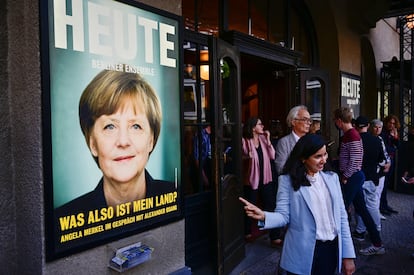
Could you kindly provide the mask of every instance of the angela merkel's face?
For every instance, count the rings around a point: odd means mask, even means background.
[[[104,175],[104,179],[116,183],[129,183],[145,176],[144,172],[150,153],[153,148],[153,133],[143,109],[139,104],[136,106],[129,102],[121,108],[111,115],[102,115],[96,121],[91,134],[90,141],[90,149],[94,157],[98,158],[99,165]]]

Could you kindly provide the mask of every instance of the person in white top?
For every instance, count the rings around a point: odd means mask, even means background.
[[[285,241],[281,255],[280,266],[290,274],[335,274],[342,271],[344,275],[355,273],[355,252],[351,236],[347,213],[345,207],[338,175],[331,171],[323,171],[328,156],[324,139],[320,135],[308,134],[300,138],[294,147],[279,178],[279,187],[275,212],[263,211],[243,198],[239,198],[244,205],[245,212],[248,216],[257,220],[261,229],[266,229],[288,225]]]

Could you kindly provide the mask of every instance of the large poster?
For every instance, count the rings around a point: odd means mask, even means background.
[[[349,107],[353,112],[353,117],[356,118],[359,116],[360,110],[360,77],[358,76],[343,72],[341,72],[341,95],[340,99],[342,107]]]
[[[48,5],[42,8],[42,79],[44,95],[45,201],[47,237],[47,258],[51,259],[72,253],[125,236],[153,228],[181,217],[181,199],[180,173],[181,169],[180,104],[181,75],[180,70],[180,22],[178,17],[137,3],[106,0],[48,0]]]

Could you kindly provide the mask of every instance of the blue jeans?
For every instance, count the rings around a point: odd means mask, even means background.
[[[343,184],[343,193],[345,205],[346,209],[348,210],[351,203],[353,204],[355,211],[362,219],[366,227],[370,237],[372,243],[377,246],[382,245],[382,241],[378,230],[376,225],[366,206],[363,190],[362,186],[365,180],[365,176],[362,171],[358,171],[351,176],[348,180],[346,184]]]

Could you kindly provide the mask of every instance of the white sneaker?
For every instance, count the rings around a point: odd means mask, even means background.
[[[384,246],[376,247],[372,245],[368,247],[360,250],[360,254],[365,255],[380,255],[385,254],[385,250]]]
[[[380,219],[382,220],[386,220],[386,217],[384,215],[380,214]]]

